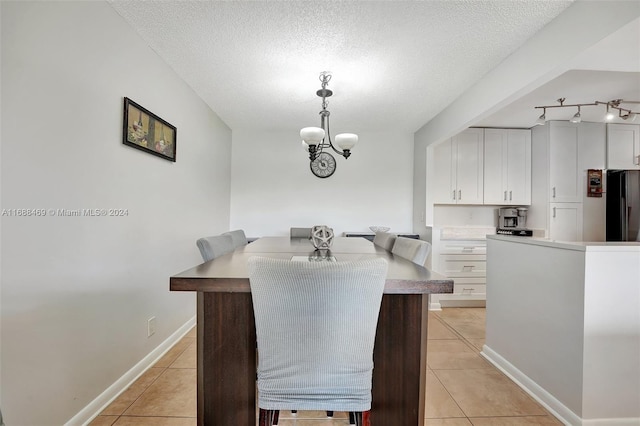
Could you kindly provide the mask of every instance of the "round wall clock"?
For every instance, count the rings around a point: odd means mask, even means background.
[[[316,158],[315,160],[311,161],[310,166],[311,170],[313,174],[320,178],[326,178],[330,176],[335,172],[336,166],[336,162],[334,157],[330,154],[325,152],[321,152]]]

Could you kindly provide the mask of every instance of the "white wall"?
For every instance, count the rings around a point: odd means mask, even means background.
[[[589,419],[607,418],[611,419],[622,418],[635,419],[636,425],[640,420],[640,250],[633,251],[633,242],[627,246],[608,251],[595,249],[586,253],[585,288],[584,361],[583,417]],[[626,424],[634,424],[632,419]]]
[[[517,383],[568,424],[575,425],[636,425],[640,420],[640,296],[640,243],[559,243],[550,241],[494,236],[487,239],[487,258],[501,260],[487,263],[487,300],[486,341],[482,352],[484,356],[514,379]]]
[[[316,177],[310,172],[308,154],[302,150],[298,128],[288,131],[269,131],[242,129],[233,131],[231,210],[231,228],[243,228],[248,236],[289,235],[289,228],[293,226],[307,227],[322,224],[332,227],[337,236],[346,231],[369,231],[367,226],[376,225],[390,226],[392,232],[406,232],[412,229],[412,173],[413,134],[390,131],[370,133],[359,132],[359,142],[352,151],[351,157],[346,159],[336,154],[337,168],[332,177],[321,179]]]
[[[156,55],[106,2],[2,2],[2,114],[1,201],[3,209],[36,209],[127,208],[127,217],[2,217],[2,328],[1,403],[5,422],[10,425],[59,425],[66,422],[195,315],[195,295],[169,292],[169,276],[201,262],[194,242],[199,236],[228,230],[229,220],[231,132],[182,80]],[[125,95],[177,126],[177,160],[176,164],[122,145],[122,102]],[[147,318],[157,317],[157,334],[147,339]]]
[[[487,283],[487,308],[485,352],[496,353],[513,365],[526,377],[535,382],[579,417],[582,413],[582,378],[584,306],[584,252],[576,249],[558,249],[523,243],[498,241],[487,239]],[[490,259],[501,259],[496,262]]]

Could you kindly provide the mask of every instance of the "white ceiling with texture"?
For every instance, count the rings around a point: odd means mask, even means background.
[[[556,99],[565,98],[565,104],[584,104],[599,101],[605,102],[616,99],[640,101],[640,19],[636,19],[588,49],[580,53],[568,63],[569,71],[535,89],[491,116],[474,124],[479,127],[531,127],[543,110],[533,108],[534,106],[559,105]],[[582,121],[602,122],[606,110],[604,106],[582,108],[581,113]],[[577,112],[577,108],[555,108],[546,110],[547,120],[568,120]],[[640,111],[640,104],[628,103],[620,106],[633,111]],[[612,122],[625,124],[625,121],[617,117]],[[640,122],[637,117],[635,123]]]
[[[128,21],[149,44],[201,97],[232,128],[293,129],[319,124],[320,99],[314,93],[320,86],[318,74],[327,69],[334,74],[329,87],[335,92],[330,102],[332,132],[389,129],[416,131],[570,5],[572,1],[475,1],[300,1],[292,2],[270,1],[131,1],[111,0],[109,4]]]

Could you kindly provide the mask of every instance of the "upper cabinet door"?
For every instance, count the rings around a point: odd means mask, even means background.
[[[617,169],[636,170],[640,169],[640,125],[616,124],[607,124],[607,168],[612,169]]]
[[[578,168],[578,125],[574,123],[555,121],[550,123],[549,152],[549,202],[582,202],[582,197],[581,188],[579,180],[580,175]]]
[[[503,166],[507,161],[507,152],[506,148],[507,140],[507,133],[506,129],[485,129],[484,138],[484,204],[504,205],[508,204],[507,179],[506,167]]]
[[[456,153],[456,178],[457,204],[483,204],[484,176],[484,134],[483,129],[477,128],[470,128],[452,138],[452,142]]]
[[[433,202],[436,204],[455,204],[457,199],[457,193],[455,187],[455,157],[451,139],[450,139],[435,146],[433,151],[434,155],[434,184],[429,186],[433,193]]]
[[[485,129],[484,140],[484,204],[503,205],[527,205],[531,203],[531,131],[523,129]]]
[[[531,204],[531,130],[507,129],[506,159],[507,193],[509,204],[526,205]]]
[[[434,147],[434,184],[429,186],[433,193],[434,204],[483,204],[483,129],[468,129],[453,138]]]

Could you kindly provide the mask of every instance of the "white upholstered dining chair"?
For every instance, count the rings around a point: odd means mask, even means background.
[[[259,426],[278,425],[279,410],[317,410],[350,412],[357,425],[369,425],[374,345],[378,318],[387,269],[387,262],[380,258],[346,262],[299,262],[282,259],[253,257],[248,260],[248,267],[255,319],[259,357],[258,366],[258,384]]]
[[[199,238],[196,243],[199,250],[204,261],[208,261],[228,253],[232,252],[235,248],[232,237],[229,235],[222,235]]]
[[[388,251],[391,251],[395,242],[397,236],[394,234],[386,232],[376,232],[373,241],[374,244]]]
[[[409,260],[423,267],[430,252],[431,245],[429,242],[421,240],[403,237],[397,237],[391,251],[394,254]]]
[[[311,238],[311,232],[312,228],[291,227],[290,230],[290,238],[307,238],[307,239]]]
[[[241,229],[236,229],[238,230],[229,231],[222,234],[223,235],[229,235],[231,238],[233,243],[234,249],[248,244],[248,241],[245,232]]]

